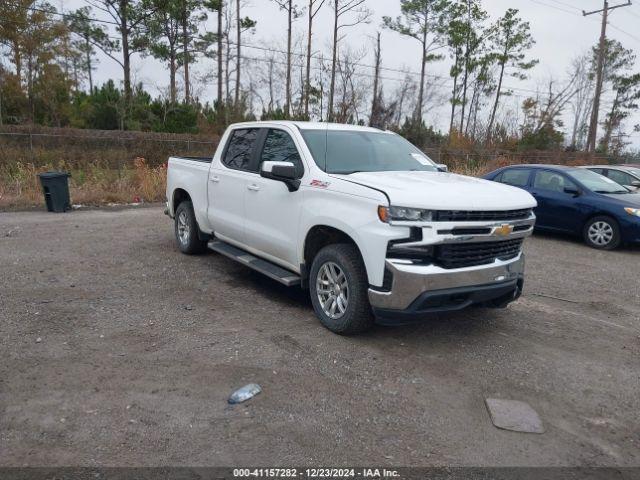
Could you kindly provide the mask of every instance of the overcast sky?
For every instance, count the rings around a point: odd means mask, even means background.
[[[483,6],[494,20],[511,7],[519,9],[522,18],[530,22],[533,36],[537,42],[530,55],[540,60],[539,64],[531,73],[531,79],[524,81],[508,80],[507,85],[519,88],[514,93],[525,96],[542,85],[551,76],[559,80],[567,76],[568,67],[572,58],[587,50],[599,40],[601,15],[582,17],[581,9],[589,11],[602,8],[603,0],[483,0]],[[245,0],[246,4],[243,14],[257,20],[257,26],[254,33],[245,35],[245,42],[255,45],[274,44],[286,45],[286,13],[282,11],[270,0]],[[408,68],[419,72],[420,52],[418,42],[383,29],[383,66],[391,68]],[[608,37],[619,40],[625,47],[638,51],[640,47],[640,0],[635,0],[632,6],[615,10],[610,15]],[[399,14],[399,0],[367,0],[366,4],[374,13],[371,23],[348,29],[346,41],[353,48],[365,45],[371,50],[372,38],[381,27],[383,15],[395,17]],[[133,71],[136,80],[144,83],[150,90],[167,88],[168,78],[165,66],[150,58],[134,58]],[[331,10],[326,5],[316,19],[314,37],[314,50],[327,52],[332,30]],[[104,56],[94,78],[99,82],[113,77],[122,78],[118,65]],[[429,63],[429,73],[448,76],[448,62]],[[200,85],[197,89],[202,100],[212,100],[215,90],[215,85]],[[389,94],[397,83],[391,78],[401,78],[402,74],[385,71],[385,92]],[[427,120],[435,123],[444,128],[444,111],[433,111],[427,114]],[[196,68],[196,72],[214,71],[213,60],[202,60]],[[81,0],[65,0],[63,5],[66,11],[86,4]],[[296,21],[295,30],[298,35],[304,35],[306,30],[306,18]],[[249,56],[264,56],[263,51],[247,48],[243,52]],[[640,122],[640,116],[636,115],[628,124],[627,132],[631,133],[632,125]],[[207,30],[215,31],[213,14],[206,25]],[[633,134],[634,145],[640,143],[640,134]],[[297,4],[306,4],[308,0],[298,0]],[[372,70],[360,70],[371,74]]]

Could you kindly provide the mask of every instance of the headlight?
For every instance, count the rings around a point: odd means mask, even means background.
[[[636,208],[626,207],[625,210],[628,214],[635,216],[640,217],[640,208]]]
[[[378,206],[378,215],[381,221],[388,223],[395,221],[401,222],[412,221],[418,222],[419,221],[431,221],[433,218],[433,212],[429,210],[413,208],[392,206],[387,207],[383,206]]]

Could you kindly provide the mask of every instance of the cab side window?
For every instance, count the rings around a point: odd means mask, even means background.
[[[254,128],[250,129],[237,129],[232,132],[224,156],[222,160],[223,164],[230,168],[235,169],[249,171],[256,171],[251,164],[252,153],[258,136],[258,129]]]
[[[563,192],[566,187],[577,189],[576,185],[567,179],[562,175],[554,172],[542,170],[536,173],[533,188],[558,192]]]
[[[523,188],[527,186],[530,173],[530,169],[516,168],[518,169],[511,169],[503,171],[499,180],[500,183],[506,184]]]
[[[304,170],[303,163],[296,146],[292,138],[286,131],[277,129],[269,129],[265,139],[264,146],[261,154],[260,163],[267,161],[273,161],[290,162],[294,164],[299,177],[303,176]]]

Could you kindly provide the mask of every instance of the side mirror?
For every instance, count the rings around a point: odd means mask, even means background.
[[[631,182],[631,186],[635,188],[640,188],[640,181],[636,180]]]
[[[440,172],[448,172],[448,166],[445,164],[436,164],[437,170]]]
[[[272,161],[264,161],[261,167],[260,174],[262,177],[284,182],[287,186],[290,192],[298,190],[301,182],[298,178],[296,166],[292,162]]]
[[[575,196],[579,196],[581,192],[576,188],[574,187],[564,187],[564,192],[571,195]]]

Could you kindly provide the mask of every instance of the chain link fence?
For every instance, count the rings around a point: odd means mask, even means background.
[[[7,132],[8,126],[0,131],[0,172],[13,166],[29,164],[37,169],[48,168],[61,168],[80,170],[88,166],[120,171],[131,167],[136,158],[143,158],[149,167],[154,167],[165,163],[169,156],[213,156],[219,140],[218,136],[170,134],[139,132],[106,131],[71,129],[49,129],[42,127],[31,132],[17,126]],[[453,170],[462,173],[479,174],[502,165],[522,163],[566,164],[570,165],[623,163],[623,159],[601,156],[591,156],[582,152],[542,151],[521,152],[476,150],[472,151],[457,150],[444,146],[428,146],[422,150],[436,162],[446,164]]]
[[[195,136],[141,133],[135,132],[87,131],[68,133],[48,132],[0,131],[0,167],[10,168],[18,164],[30,164],[37,168],[45,167],[54,168],[81,169],[86,166],[90,165],[113,170],[129,169],[136,158],[144,158],[147,164],[152,167],[165,163],[170,155],[213,156],[219,137],[208,138],[204,136]]]

